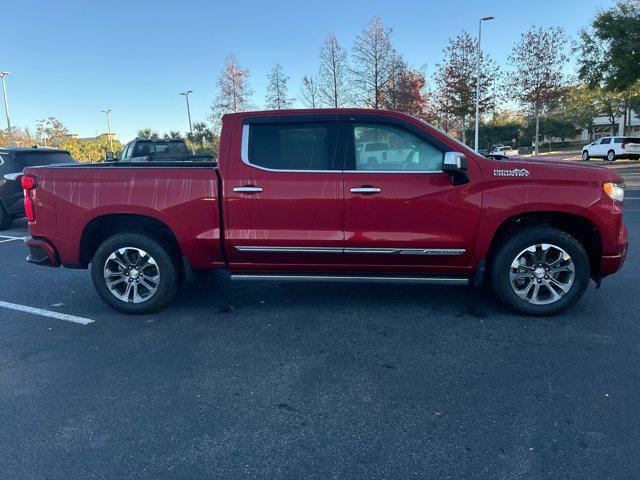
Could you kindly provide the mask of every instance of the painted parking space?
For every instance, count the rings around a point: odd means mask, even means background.
[[[40,308],[25,305],[2,301],[0,301],[0,309],[5,309],[27,313],[29,313],[38,316],[51,318],[68,322],[84,325],[88,325],[94,322],[94,320],[69,314],[57,312]]]

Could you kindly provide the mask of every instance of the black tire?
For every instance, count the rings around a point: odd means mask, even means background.
[[[586,150],[584,150],[582,154],[582,159],[585,161],[589,161],[591,157],[590,156],[588,151]]]
[[[606,160],[611,161],[615,161],[616,159],[615,151],[614,150],[610,150],[607,154]]]
[[[504,303],[520,313],[543,316],[558,314],[572,307],[583,295],[589,283],[590,275],[590,263],[588,255],[581,243],[569,233],[549,225],[541,225],[521,228],[515,231],[513,235],[505,239],[497,247],[490,266],[489,281],[494,294]],[[571,257],[575,270],[572,284],[569,290],[558,300],[553,303],[543,304],[533,304],[519,297],[512,286],[510,278],[511,265],[521,252],[529,247],[538,244],[550,244],[561,248]]]
[[[146,314],[156,312],[168,304],[174,297],[177,292],[181,278],[181,269],[176,255],[170,246],[148,235],[137,233],[121,233],[113,236],[104,241],[95,252],[91,264],[91,275],[95,289],[104,301],[113,308],[123,313],[130,314]],[[111,254],[125,247],[142,250],[147,253],[155,262],[159,276],[157,291],[139,303],[128,302],[116,297],[108,287],[104,274],[105,265]]]
[[[9,228],[12,224],[14,218],[7,213],[1,205],[0,206],[0,230],[5,230]]]

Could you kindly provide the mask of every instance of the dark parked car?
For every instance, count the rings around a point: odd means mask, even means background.
[[[31,147],[22,148],[18,147],[0,147],[0,230],[9,228],[13,220],[25,216],[23,201],[23,190],[18,175],[26,167],[40,166],[54,164],[71,164],[76,163],[68,151],[53,148]]]

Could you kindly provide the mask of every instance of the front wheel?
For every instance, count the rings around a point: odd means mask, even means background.
[[[98,248],[92,260],[91,273],[95,288],[105,302],[118,311],[129,314],[144,314],[158,311],[171,301],[177,292],[180,280],[180,270],[177,262],[169,247],[147,235],[135,233],[121,233],[108,238]]]
[[[525,227],[516,231],[515,235],[505,241],[499,246],[491,265],[490,281],[493,291],[499,299],[519,312],[531,315],[554,315],[571,307],[582,297],[588,285],[590,276],[590,262],[584,247],[571,235],[564,231],[550,226],[539,226],[535,227]]]
[[[590,156],[588,151],[586,150],[584,150],[582,154],[582,158],[584,161],[588,161],[590,160]]]

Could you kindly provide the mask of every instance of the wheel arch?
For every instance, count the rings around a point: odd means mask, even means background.
[[[81,265],[85,267],[89,264],[99,245],[108,238],[118,233],[128,232],[146,234],[165,243],[178,258],[182,258],[182,252],[178,240],[170,227],[160,220],[150,216],[139,214],[130,214],[119,213],[115,214],[106,214],[94,218],[86,224],[81,235],[79,257]]]
[[[585,249],[589,258],[592,278],[597,279],[599,275],[600,261],[602,254],[602,239],[597,227],[592,221],[583,216],[571,213],[552,211],[536,211],[516,214],[504,220],[495,231],[486,254],[486,260],[487,268],[490,268],[493,257],[500,243],[517,229],[525,226],[546,224],[564,231],[575,237]]]

